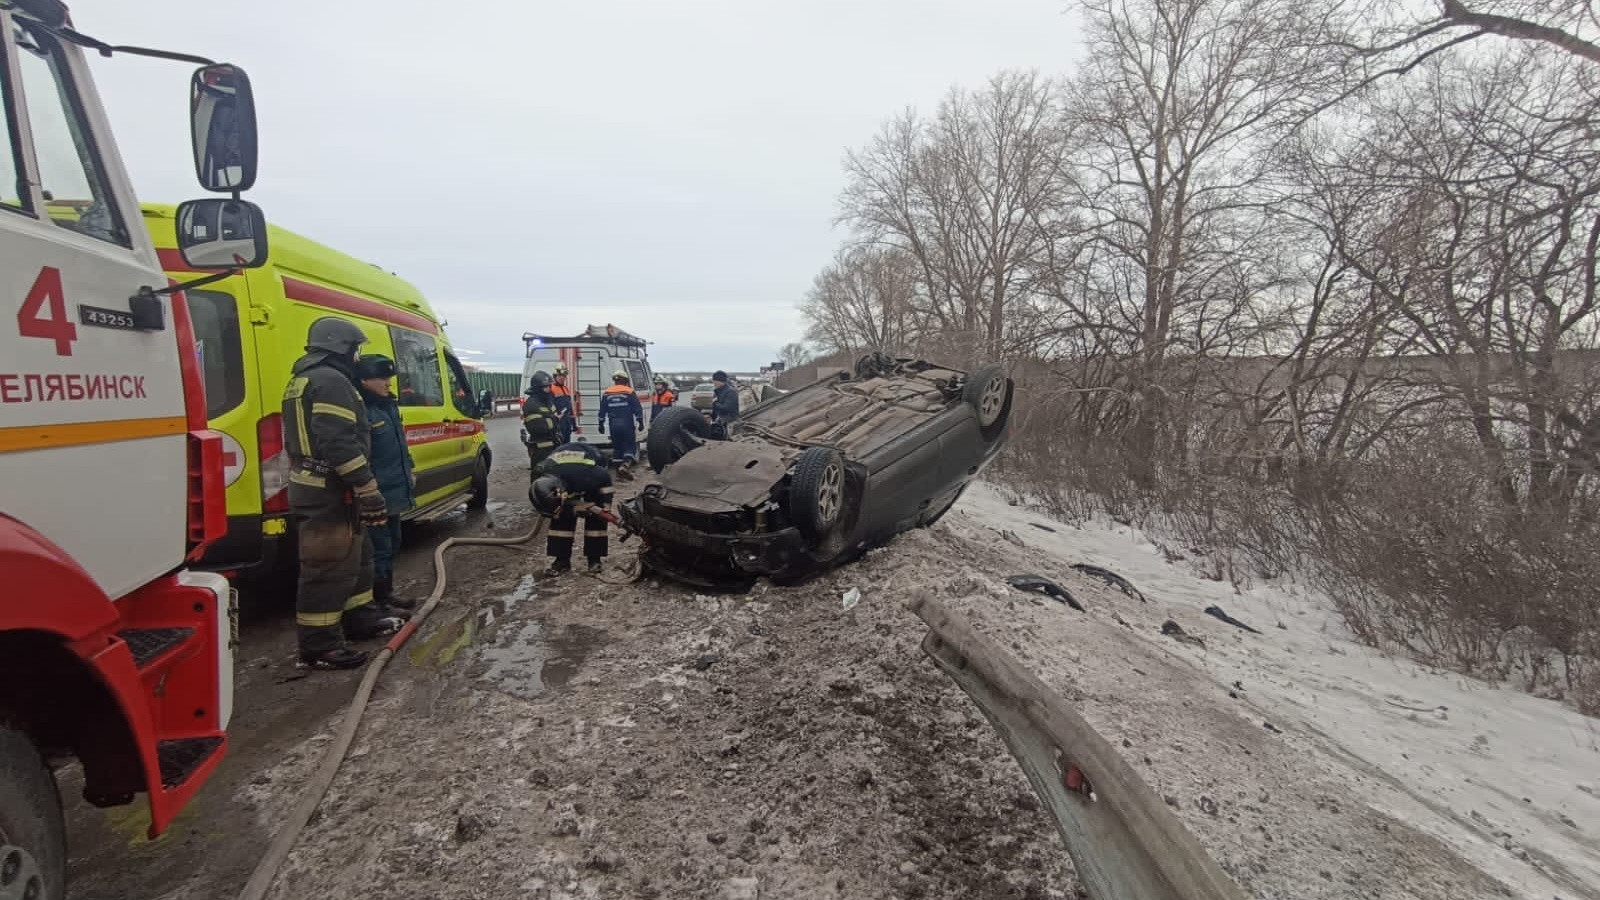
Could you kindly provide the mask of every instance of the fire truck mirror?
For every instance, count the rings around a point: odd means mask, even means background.
[[[192,141],[197,177],[202,187],[209,191],[235,193],[247,190],[254,184],[257,170],[258,142],[255,105],[248,78],[242,68],[226,64],[203,66],[192,76],[190,108]]]
[[[259,267],[268,260],[267,227],[263,213],[259,207],[247,201],[221,198],[207,198],[188,201],[178,207],[176,218],[178,245],[185,263],[195,269],[226,269]]]

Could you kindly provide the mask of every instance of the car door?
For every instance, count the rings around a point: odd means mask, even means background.
[[[447,495],[454,479],[447,467],[453,453],[453,443],[445,423],[448,411],[443,366],[434,336],[391,324],[389,328],[395,354],[396,376],[396,394],[417,479],[415,490],[417,506],[424,506]]]

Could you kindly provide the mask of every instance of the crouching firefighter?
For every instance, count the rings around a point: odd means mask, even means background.
[[[627,374],[620,369],[613,374],[613,385],[604,392],[600,405],[598,431],[604,435],[610,428],[613,462],[619,465],[619,473],[626,478],[632,477],[627,467],[637,458],[637,433],[644,428],[644,416],[642,406]]]
[[[557,447],[537,467],[529,491],[530,501],[538,514],[552,519],[547,536],[547,554],[552,558],[544,576],[553,577],[570,571],[580,505],[608,508],[614,492],[611,476],[601,452],[590,444],[568,443]],[[608,552],[608,522],[599,516],[584,514],[584,553],[589,573],[598,573]]]
[[[526,436],[526,446],[530,461],[530,473],[560,442],[561,424],[551,391],[552,379],[549,374],[539,371],[533,374],[522,405],[522,419]]]
[[[346,643],[394,633],[403,625],[402,617],[383,614],[374,603],[372,550],[364,535],[364,526],[384,526],[388,519],[387,505],[369,462],[371,435],[366,408],[356,388],[358,351],[367,338],[354,324],[334,316],[315,320],[308,332],[306,354],[294,364],[282,403],[284,437],[290,465],[289,503],[297,525],[299,562],[296,614],[300,668],[347,669],[364,665],[368,655]]]

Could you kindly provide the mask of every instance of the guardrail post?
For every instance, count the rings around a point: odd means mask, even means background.
[[[1000,735],[1055,821],[1083,887],[1094,900],[1244,900],[1248,896],[1227,876],[1172,811],[1122,756],[1061,698],[997,644],[976,631],[966,618],[927,595],[915,596],[907,605],[930,629],[922,644],[923,651],[970,696]]]

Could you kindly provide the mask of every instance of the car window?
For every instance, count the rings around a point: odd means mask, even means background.
[[[203,376],[208,419],[213,419],[239,406],[245,399],[246,389],[238,310],[235,298],[224,292],[213,290],[186,290],[186,295]]]
[[[24,102],[45,199],[64,213],[61,217],[51,216],[58,226],[110,243],[131,247],[131,240],[114,205],[86,124],[87,120],[80,109],[58,44],[53,37],[20,19],[14,19],[14,29]]]
[[[712,383],[701,383],[695,386],[695,392],[713,392],[716,386]]]
[[[428,335],[393,326],[390,330],[394,345],[397,376],[397,401],[400,406],[435,407],[444,405],[444,391],[440,371],[438,354],[434,339]]]
[[[23,174],[20,134],[17,124],[17,115],[13,102],[13,93],[9,80],[9,68],[5,64],[5,49],[0,45],[0,102],[3,106],[4,133],[0,135],[5,140],[0,149],[0,208],[24,213],[31,211],[31,201]]]

